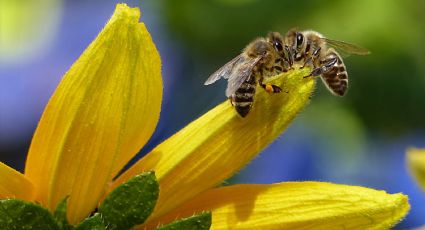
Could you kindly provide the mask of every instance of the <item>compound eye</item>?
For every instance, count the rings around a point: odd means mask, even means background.
[[[297,47],[300,47],[302,45],[303,41],[303,35],[301,33],[297,33],[296,38],[296,43]]]
[[[276,41],[275,40],[274,45],[275,49],[278,51],[282,51],[283,49],[282,44],[280,42]]]

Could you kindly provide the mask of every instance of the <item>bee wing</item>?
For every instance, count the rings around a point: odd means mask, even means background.
[[[234,70],[235,66],[243,59],[242,55],[239,55],[227,63],[211,75],[209,77],[205,82],[204,85],[209,85],[213,83],[222,78],[227,79],[229,78],[231,74]]]
[[[243,82],[244,82],[251,76],[253,68],[255,67],[259,60],[261,60],[262,56],[257,56],[259,57],[251,58],[246,58],[242,57],[243,62],[236,66],[234,71],[233,71],[229,77],[226,92],[226,96],[229,97],[236,92],[237,89],[239,89]]]
[[[362,47],[349,43],[341,41],[334,40],[326,38],[321,38],[321,40],[324,40],[328,45],[337,49],[343,52],[344,53],[349,54],[362,55],[366,55],[370,54],[370,51]]]

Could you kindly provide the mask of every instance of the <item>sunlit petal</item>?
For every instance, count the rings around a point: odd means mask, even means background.
[[[276,78],[274,83],[280,85],[285,92],[278,94],[268,94],[262,88],[258,87],[253,108],[246,118],[240,118],[228,100],[211,110],[159,145],[124,174],[115,182],[114,186],[143,171],[150,170],[155,171],[160,183],[160,196],[153,216],[160,215],[202,192],[217,185],[232,175],[240,169],[283,132],[294,118],[304,107],[308,102],[314,87],[314,78],[302,78],[310,73],[308,69],[294,71]]]
[[[30,201],[34,199],[35,194],[35,190],[33,185],[24,175],[10,167],[0,162],[0,199],[7,198],[15,198]]]
[[[148,225],[148,229],[156,226],[160,223],[167,223],[177,218],[181,218],[205,210],[212,210],[212,229],[322,229],[388,229],[402,219],[407,213],[410,207],[406,196],[402,194],[388,194],[384,191],[380,191],[362,187],[342,185],[320,182],[288,182],[270,185],[237,185],[209,190],[190,201],[186,204],[163,217],[152,220]]]
[[[162,82],[160,70],[160,58],[148,32],[143,23],[139,23],[140,12],[137,8],[131,9],[123,4],[119,4],[113,16],[98,36],[83,53],[66,74],[47,105],[32,141],[27,161],[25,173],[37,187],[37,200],[52,210],[64,196],[70,195],[69,202],[68,216],[71,223],[75,223],[93,211],[111,179],[138,151],[146,142],[155,128],[159,115],[162,96]]]

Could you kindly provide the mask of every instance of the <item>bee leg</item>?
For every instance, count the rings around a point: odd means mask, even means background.
[[[333,65],[337,62],[337,58],[331,58],[326,60],[325,60],[322,65],[313,69],[309,75],[304,77],[305,78],[312,76],[318,76],[324,73],[325,73],[330,70]]]
[[[315,61],[318,57],[318,56],[320,53],[321,47],[318,47],[317,49],[313,51],[312,55],[307,58],[304,62],[303,66],[299,68],[302,69],[308,64],[312,64],[314,69],[315,68],[317,67],[315,66],[314,65]]]
[[[302,69],[306,67],[305,66],[309,65],[307,64],[312,64],[313,62],[313,58],[312,57],[308,57],[304,62],[304,64],[298,69]]]
[[[283,57],[284,55],[284,59],[289,66],[288,70],[294,70],[293,66],[294,60],[294,54],[292,50],[289,46],[285,45],[285,51]]]
[[[283,72],[287,72],[289,70],[284,67],[280,66],[274,66],[272,67],[275,71],[276,69],[276,74],[279,74]]]
[[[234,95],[231,95],[229,98],[229,100],[232,106],[235,106],[233,102],[233,99]]]
[[[264,84],[263,81],[264,80],[262,76],[259,80],[259,85],[269,93],[278,93],[282,92],[282,89],[278,86],[267,83],[268,84]]]

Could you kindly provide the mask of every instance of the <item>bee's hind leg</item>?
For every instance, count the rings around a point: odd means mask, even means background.
[[[337,58],[335,57],[333,58],[332,58],[324,60],[322,65],[313,69],[309,75],[304,77],[304,78],[311,77],[319,76],[324,73],[328,72],[331,68],[337,61]]]
[[[234,97],[233,99],[234,95],[232,95],[228,98],[232,106],[235,106],[233,102]]]
[[[282,90],[279,86],[267,83],[265,84],[264,85],[263,80],[264,80],[262,76],[259,80],[259,85],[269,93],[278,93],[282,92]]]

